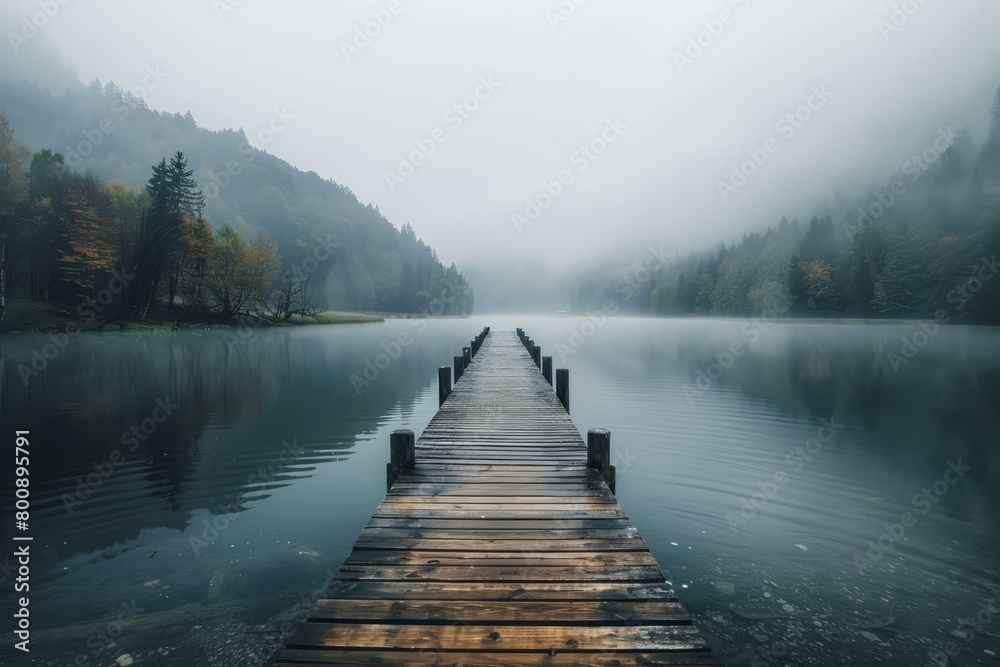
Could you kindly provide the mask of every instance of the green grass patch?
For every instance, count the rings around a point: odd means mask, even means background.
[[[170,335],[174,328],[171,324],[136,322],[121,320],[105,322],[99,330],[103,332],[129,334],[155,336],[163,336]]]
[[[341,324],[381,322],[385,320],[382,316],[366,313],[362,313],[339,311],[324,311],[313,317],[306,317],[294,316],[288,321],[292,324],[297,325],[320,324]]]
[[[125,320],[96,320],[86,323],[63,307],[33,300],[17,298],[7,300],[3,323],[0,321],[0,331],[51,331],[64,330],[71,323],[81,330],[155,336],[169,335],[174,327],[174,321],[156,322],[136,322]],[[313,317],[293,316],[289,323],[295,325],[369,323],[384,321],[384,316],[377,314],[340,311],[324,311]],[[216,325],[212,328],[226,328],[226,325]]]
[[[29,299],[15,298],[6,300],[6,307],[3,320],[0,324],[0,331],[23,331],[35,329],[47,331],[61,329],[71,322],[79,322],[79,318],[75,317],[63,307]]]

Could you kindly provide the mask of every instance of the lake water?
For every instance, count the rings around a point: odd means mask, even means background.
[[[267,662],[342,560],[383,495],[389,433],[401,427],[420,432],[437,409],[436,367],[446,364],[485,324],[501,330],[522,326],[571,376],[571,413],[580,429],[610,427],[619,498],[712,645],[732,665],[1000,665],[1000,335],[996,329],[952,327],[926,334],[917,323],[752,323],[724,320],[613,319],[598,326],[579,318],[479,317],[453,320],[394,320],[379,324],[270,329],[248,332],[190,331],[157,337],[109,334],[77,337],[36,375],[21,374],[49,341],[44,335],[3,334],[0,419],[8,451],[16,429],[31,431],[31,657],[15,656],[9,627],[0,638],[0,664],[109,665],[126,652],[140,665],[247,665]],[[3,464],[2,609],[12,609],[13,471]],[[377,356],[401,336],[408,342],[395,359]],[[918,344],[903,351],[903,337]]]

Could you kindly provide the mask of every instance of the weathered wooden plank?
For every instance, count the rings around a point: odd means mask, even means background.
[[[621,519],[628,517],[618,508],[613,509],[589,511],[585,509],[569,511],[543,510],[535,510],[525,509],[518,511],[492,510],[487,513],[484,509],[448,510],[394,510],[390,507],[378,507],[372,515],[379,518],[389,518],[440,519],[444,518],[463,519],[489,519],[499,524],[506,521],[529,519],[547,519],[554,525],[565,520],[595,518]]]
[[[416,526],[404,521],[402,526],[370,526],[363,529],[359,539],[368,541],[410,539],[442,540],[469,539],[479,541],[514,540],[590,541],[613,540],[627,540],[642,544],[642,540],[636,528],[628,524],[622,525],[615,524],[605,528],[563,528],[551,524],[525,529],[499,529],[481,522],[477,527],[470,526],[463,528],[435,528],[427,526]]]
[[[548,530],[589,530],[636,529],[626,518],[598,518],[589,515],[578,519],[562,519],[557,522],[550,517],[519,519],[500,521],[479,518],[467,519],[456,518],[374,517],[367,524],[366,528],[395,528],[434,529],[460,531],[485,529],[501,531]]]
[[[444,647],[458,651],[550,650],[589,651],[653,651],[657,650],[678,651],[707,650],[707,644],[695,627],[678,625],[609,626],[598,627],[584,626],[445,625],[350,624],[311,622],[306,624],[288,640],[287,646],[291,648],[350,648],[360,646],[426,651],[440,650]]]
[[[440,482],[426,480],[416,483],[409,480],[397,482],[389,495],[450,495],[467,496],[486,495],[497,496],[526,495],[541,495],[548,496],[566,494],[577,490],[581,495],[590,496],[596,495],[613,499],[606,486],[602,486],[599,479],[587,478],[567,479],[558,477],[556,482],[536,480],[520,476],[501,483],[476,479],[458,480],[453,479]]]
[[[647,550],[633,551],[612,551],[574,552],[542,550],[510,551],[463,551],[457,550],[446,553],[410,550],[368,549],[355,549],[345,561],[345,565],[377,565],[416,566],[429,565],[471,567],[578,567],[585,568],[589,566],[618,567],[657,566],[656,561]]]
[[[445,512],[449,510],[493,512],[518,511],[542,513],[591,512],[609,512],[613,511],[624,514],[617,503],[598,499],[555,497],[550,498],[528,497],[473,497],[467,498],[439,497],[395,496],[388,497],[381,503],[376,512],[383,510],[397,512],[409,510],[416,512],[430,510]]]
[[[380,538],[370,538],[362,534],[354,544],[354,549],[392,549],[412,551],[515,551],[523,552],[566,551],[636,551],[649,549],[641,538],[613,539],[609,538],[561,540],[547,539],[486,539],[470,536],[451,535],[451,539],[422,539],[398,538],[391,540]]]
[[[445,462],[454,466],[468,465],[472,466],[480,464],[481,460],[469,457],[468,453],[463,451],[454,456],[429,456],[420,454],[416,455],[421,461],[432,463],[436,462],[440,463]],[[509,466],[513,469],[536,466],[540,469],[549,467],[553,459],[527,459],[517,458],[515,459],[492,460],[491,465],[498,467]],[[579,457],[561,463],[578,465],[583,469],[587,456],[583,454]]]
[[[369,581],[334,579],[326,589],[330,597],[358,599],[389,599],[396,600],[419,599],[452,600],[517,600],[566,601],[589,600],[675,600],[673,589],[667,582],[485,582]]]
[[[608,494],[603,493],[584,496],[530,496],[512,495],[470,496],[411,495],[393,494],[387,495],[382,505],[417,507],[433,507],[437,509],[444,507],[466,508],[493,507],[506,509],[508,504],[527,505],[535,508],[559,505],[558,509],[604,509],[617,506],[617,502]]]
[[[400,476],[400,483],[419,487],[421,483],[451,485],[485,484],[488,482],[491,487],[498,487],[512,485],[533,484],[546,485],[551,489],[558,489],[563,486],[568,485],[585,484],[589,487],[594,485],[595,480],[585,474],[556,476],[550,473],[529,473],[521,472],[509,473],[499,471],[489,476],[478,473],[471,474],[459,472],[443,472],[439,474],[427,474],[420,476]]]
[[[622,567],[607,566],[594,563],[584,566],[557,566],[545,567],[540,565],[521,567],[483,566],[407,565],[396,566],[386,565],[345,565],[337,573],[337,578],[346,579],[387,581],[396,580],[419,581],[443,581],[447,580],[472,582],[489,581],[547,582],[564,581],[608,581],[663,582],[664,578],[657,566]]]
[[[294,665],[335,665],[339,667],[356,667],[376,665],[383,667],[453,667],[459,665],[463,667],[605,667],[612,665],[619,667],[648,667],[652,665],[673,666],[689,666],[722,665],[712,654],[701,651],[695,652],[672,651],[656,652],[634,652],[618,651],[607,653],[553,651],[478,653],[446,651],[414,651],[396,652],[377,649],[368,650],[286,649],[276,667],[290,667]]]
[[[310,621],[361,623],[405,622],[418,623],[449,622],[457,618],[470,625],[512,625],[531,624],[550,625],[558,619],[559,624],[654,625],[690,625],[690,617],[677,602],[660,600],[652,601],[461,601],[439,600],[362,600],[346,598],[320,599],[308,617]]]
[[[584,468],[576,464],[561,464],[542,466],[526,466],[506,465],[501,467],[490,464],[485,466],[482,461],[463,465],[456,465],[445,462],[433,463],[421,460],[421,465],[415,469],[403,471],[400,477],[418,480],[422,477],[447,476],[480,477],[484,481],[489,481],[504,477],[513,477],[519,475],[532,475],[538,477],[563,477],[577,479],[590,479],[590,473]]]

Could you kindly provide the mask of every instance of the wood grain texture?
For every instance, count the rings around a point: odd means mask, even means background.
[[[587,467],[587,448],[574,424],[517,335],[493,331],[479,342],[476,354],[415,445],[415,467],[402,470],[306,622],[288,641],[278,665],[453,665],[476,666],[721,665],[677,599],[648,548],[598,472]]]

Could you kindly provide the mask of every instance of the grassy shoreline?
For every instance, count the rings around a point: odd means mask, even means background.
[[[232,326],[222,323],[200,323],[172,318],[166,321],[140,321],[95,319],[86,321],[63,307],[34,300],[17,298],[7,299],[4,319],[0,324],[0,332],[25,332],[29,331],[50,332],[56,331],[133,333],[162,335],[176,329],[196,328],[225,329]],[[370,323],[383,322],[386,315],[380,314],[339,311],[323,311],[314,318],[294,317],[286,324],[263,323],[259,326],[295,326]]]

